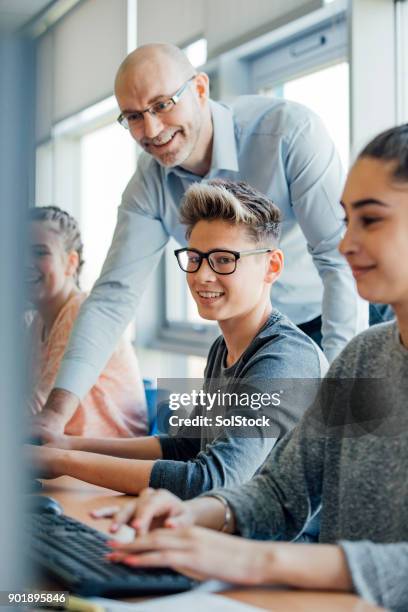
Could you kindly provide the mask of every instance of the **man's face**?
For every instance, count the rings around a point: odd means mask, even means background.
[[[257,307],[262,302],[269,302],[272,279],[269,262],[272,254],[255,254],[238,260],[235,272],[229,275],[221,275],[214,272],[210,267],[207,260],[203,260],[201,266],[197,272],[187,274],[187,281],[192,295],[197,305],[200,316],[208,320],[215,320],[221,322],[245,316]],[[256,249],[260,246],[249,238],[243,225],[232,225],[222,220],[206,221],[202,220],[195,225],[190,236],[189,247],[205,252],[215,249],[238,251]]]
[[[195,80],[191,81],[177,104],[167,113],[153,115],[145,112],[142,120],[129,125],[132,136],[145,151],[151,155],[162,165],[168,167],[173,167],[187,162],[194,154],[202,126],[202,103],[197,89],[199,85],[200,75]],[[126,114],[130,112],[143,110],[157,102],[167,100],[193,75],[187,75],[165,57],[158,59],[146,60],[132,68],[128,68],[118,79],[116,83],[116,95],[120,109]]]

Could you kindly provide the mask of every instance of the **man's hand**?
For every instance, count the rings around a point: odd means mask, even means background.
[[[191,506],[166,490],[155,490],[148,488],[142,491],[137,499],[127,504],[120,509],[109,507],[97,509],[90,514],[95,518],[105,518],[110,516],[114,517],[110,527],[111,533],[116,533],[122,525],[128,524],[135,529],[138,535],[144,535],[150,530],[160,527],[170,528],[190,526],[194,524],[194,518]]]
[[[63,475],[62,463],[62,459],[64,451],[44,446],[37,446],[25,445],[25,455],[28,467],[33,477],[47,479],[56,478]]]
[[[126,564],[132,567],[169,567],[200,580],[215,578],[223,581],[248,585],[256,585],[264,583],[267,574],[266,567],[270,572],[273,562],[273,544],[256,542],[197,527],[184,527],[176,529],[159,529],[138,537],[130,544],[124,544],[116,542],[109,542],[114,551],[106,556],[109,560]]]
[[[33,429],[42,428],[47,429],[57,434],[63,434],[66,424],[73,415],[79,403],[79,398],[68,391],[61,389],[53,389],[50,394],[42,412],[34,416],[32,422]]]

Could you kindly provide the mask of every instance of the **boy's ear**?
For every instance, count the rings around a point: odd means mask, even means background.
[[[66,275],[69,276],[73,276],[75,275],[79,265],[79,256],[77,252],[73,250],[68,253],[68,256],[66,270]]]
[[[265,277],[265,282],[272,284],[277,280],[282,272],[284,264],[284,258],[283,253],[281,249],[276,249],[269,253],[268,254],[268,263],[266,272]]]

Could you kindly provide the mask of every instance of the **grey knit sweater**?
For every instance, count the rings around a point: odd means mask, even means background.
[[[233,508],[239,533],[248,538],[280,540],[292,540],[302,532],[307,520],[321,508],[320,543],[339,543],[345,553],[355,591],[363,597],[393,610],[408,610],[408,350],[401,344],[396,323],[392,322],[374,327],[356,337],[333,363],[321,388],[318,400],[307,412],[298,426],[284,437],[271,453],[261,473],[239,488],[218,490]]]

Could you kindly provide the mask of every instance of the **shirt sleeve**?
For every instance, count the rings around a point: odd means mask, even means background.
[[[164,435],[157,436],[157,437],[162,449],[162,456],[164,460],[179,461],[187,461],[198,454],[200,451],[200,438],[193,438],[175,437]]]
[[[316,115],[310,112],[306,120],[290,137],[287,148],[286,167],[293,211],[308,243],[308,248],[323,283],[322,321],[323,349],[330,363],[351,338],[368,326],[368,305],[358,295],[352,275],[347,262],[337,249],[343,234],[343,220],[344,215],[339,202],[344,182],[344,172],[336,149],[321,121]]]
[[[250,480],[260,468],[279,438],[294,427],[304,413],[310,401],[310,392],[319,384],[317,378],[306,391],[304,381],[300,381],[299,393],[291,394],[292,401],[283,401],[278,405],[271,405],[265,408],[259,407],[255,410],[250,407],[243,407],[242,403],[214,409],[210,413],[214,421],[217,415],[229,420],[230,416],[252,419],[253,425],[235,424],[223,426],[218,436],[197,454],[188,456],[188,451],[193,451],[192,440],[185,437],[186,427],[180,431],[185,438],[163,440],[165,455],[169,456],[169,452],[177,459],[182,457],[184,461],[164,460],[156,461],[151,474],[150,486],[154,488],[166,488],[183,499],[189,499],[215,488],[228,487],[235,487]],[[247,371],[244,378],[237,380],[233,390],[241,399],[244,395],[256,399],[260,394],[273,396],[281,386],[282,381],[273,380],[270,375],[270,359],[265,357],[256,361],[253,367]],[[262,421],[263,417],[270,417],[267,425]],[[186,451],[183,456],[178,454],[182,450]],[[254,417],[260,421],[254,423]]]
[[[237,533],[247,538],[265,540],[280,540],[291,541],[301,536],[310,520],[318,514],[321,504],[322,481],[326,438],[320,408],[323,400],[319,390],[319,395],[297,427],[287,434],[276,446],[270,454],[259,474],[238,488],[219,490],[215,492],[225,498],[234,512]]]
[[[211,443],[207,444],[205,450],[201,450],[196,456],[184,461],[164,460],[159,460],[155,462],[151,475],[149,486],[156,488],[165,488],[183,499],[191,499],[204,492],[215,488],[233,486],[249,479],[264,461],[274,441],[262,438],[243,438],[223,436]]]
[[[342,541],[340,544],[345,554],[355,591],[362,597],[367,600],[391,610],[403,612],[408,609],[408,543],[402,543],[380,544],[367,541],[360,541],[356,542]]]
[[[90,389],[108,361],[126,327],[134,315],[136,307],[145,288],[149,276],[158,264],[168,239],[168,234],[164,228],[159,213],[160,195],[154,181],[139,169],[134,176],[118,211],[118,217],[113,239],[100,276],[83,306],[75,325],[54,386],[70,391],[81,399]]]

